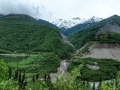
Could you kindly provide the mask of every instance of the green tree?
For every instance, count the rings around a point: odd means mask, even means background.
[[[4,60],[0,60],[0,81],[3,80],[9,79],[8,78],[8,68],[5,62],[2,61]]]
[[[67,73],[67,76],[66,74],[58,75],[57,78],[56,83],[53,84],[54,89],[57,90],[92,90],[90,86],[91,85],[85,84],[83,86],[82,82],[78,81],[77,78],[78,76],[81,77],[80,72],[80,71],[82,67],[82,65],[79,65],[77,69],[76,67],[75,69],[70,72],[72,73]]]
[[[9,77],[8,72],[8,68],[5,62],[2,61],[4,60],[0,60],[0,90],[13,90],[11,89],[16,90],[18,90],[17,86],[14,85],[14,82],[10,79],[9,81],[8,79],[8,75]]]

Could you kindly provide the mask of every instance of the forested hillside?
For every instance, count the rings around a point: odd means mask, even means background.
[[[82,30],[83,31],[79,31],[79,32],[74,34],[69,37],[70,40],[73,45],[75,45],[75,46],[77,49],[81,47],[87,43],[87,42],[92,41],[102,42],[115,43],[119,43],[120,41],[120,17],[116,15],[115,15],[111,17],[101,21],[102,22],[97,23],[94,25],[92,25],[92,26]]]
[[[1,17],[0,20],[0,45],[1,53],[6,53],[5,51],[13,52],[17,52],[17,53],[21,52],[25,52],[29,53],[34,52],[53,52],[58,55],[62,58],[65,58],[69,56],[69,52],[73,51],[72,50],[72,47],[67,44],[63,42],[62,38],[58,30],[56,30],[46,25],[39,23],[38,21],[31,17],[26,15],[6,15],[8,16]]]
[[[37,21],[41,24],[46,25],[54,29],[62,31],[61,29],[49,22],[41,19],[40,19]]]
[[[91,23],[85,22],[87,23],[79,24],[77,25],[71,28],[70,28],[63,32],[66,36],[69,36],[82,30],[86,28],[91,26],[92,25],[96,23],[94,22],[95,23]]]

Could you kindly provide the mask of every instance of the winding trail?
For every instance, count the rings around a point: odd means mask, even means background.
[[[30,54],[0,54],[0,55],[5,56],[30,56]]]

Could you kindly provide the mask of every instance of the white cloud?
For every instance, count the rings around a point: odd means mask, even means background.
[[[48,11],[47,10],[45,6],[38,2],[32,2],[34,1],[27,2],[27,0],[21,1],[23,0],[17,0],[19,1],[13,0],[3,0],[5,1],[0,0],[0,14],[12,14],[10,13],[19,14],[27,14],[36,18],[41,18],[46,19],[51,18],[51,13]]]
[[[32,16],[40,18],[47,19],[51,18],[52,15],[57,18],[61,18],[66,19],[76,17],[87,18],[91,18],[89,17],[95,16],[99,17],[106,18],[112,15],[116,14],[120,15],[120,0],[0,0],[0,13],[6,14],[11,13],[21,13],[28,14]]]

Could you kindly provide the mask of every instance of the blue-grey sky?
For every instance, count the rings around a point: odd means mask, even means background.
[[[54,17],[55,18],[69,19],[71,18],[78,17],[85,18],[89,18],[93,16],[104,18],[106,18],[115,14],[120,15],[120,0],[0,0],[0,14],[8,14],[12,13],[21,14],[27,14],[36,18],[41,18],[47,20]]]

